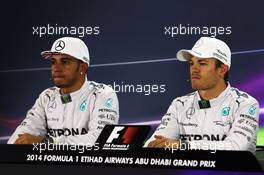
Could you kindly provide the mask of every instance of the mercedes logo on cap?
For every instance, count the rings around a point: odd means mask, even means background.
[[[64,49],[65,46],[65,42],[63,40],[59,40],[55,45],[55,50],[58,51],[62,51],[60,50]]]

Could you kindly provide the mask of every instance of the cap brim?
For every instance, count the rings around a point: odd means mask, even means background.
[[[52,55],[61,54],[65,54],[65,53],[50,51],[43,51],[42,53],[41,51],[41,56],[45,59],[49,59]]]
[[[180,61],[190,61],[191,58],[195,56],[195,57],[202,58],[208,58],[212,56],[202,55],[200,54],[191,50],[181,49],[183,50],[178,51],[176,55],[176,58]]]
[[[176,58],[181,61],[189,61],[191,59],[192,55],[190,52],[192,51],[190,50],[183,49],[179,51],[178,51],[176,55]]]

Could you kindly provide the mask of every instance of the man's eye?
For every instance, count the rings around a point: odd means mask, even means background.
[[[192,67],[193,63],[193,62],[189,62],[189,63]]]
[[[54,65],[55,63],[55,61],[53,60],[51,60],[51,64]]]
[[[63,60],[62,63],[65,64],[69,64],[71,62],[68,60]]]
[[[200,63],[200,65],[208,65],[205,63]]]

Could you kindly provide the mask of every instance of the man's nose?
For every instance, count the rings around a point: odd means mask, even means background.
[[[54,72],[58,72],[62,71],[62,65],[58,63],[54,63],[51,67],[51,70]]]
[[[200,71],[200,67],[199,64],[193,64],[191,67],[191,72],[199,72]]]

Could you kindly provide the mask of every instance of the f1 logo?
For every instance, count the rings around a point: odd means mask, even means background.
[[[101,133],[96,142],[100,144],[100,148],[106,150],[112,150],[110,149],[119,150],[124,150],[140,148],[143,146],[143,143],[150,129],[150,126],[146,125],[106,125],[103,129]]]
[[[113,130],[106,142],[107,143],[112,143],[113,140],[118,138],[120,134],[121,133],[117,133],[121,131],[126,127],[118,126],[116,126]]]
[[[119,139],[119,143],[121,141],[122,144],[130,144],[132,140],[133,140],[135,135],[138,131],[138,128],[134,127],[130,127],[116,126],[111,133],[109,137],[106,142],[107,143],[112,143],[114,139]],[[122,138],[120,138],[120,135],[122,135]],[[124,129],[124,133],[123,131]]]

